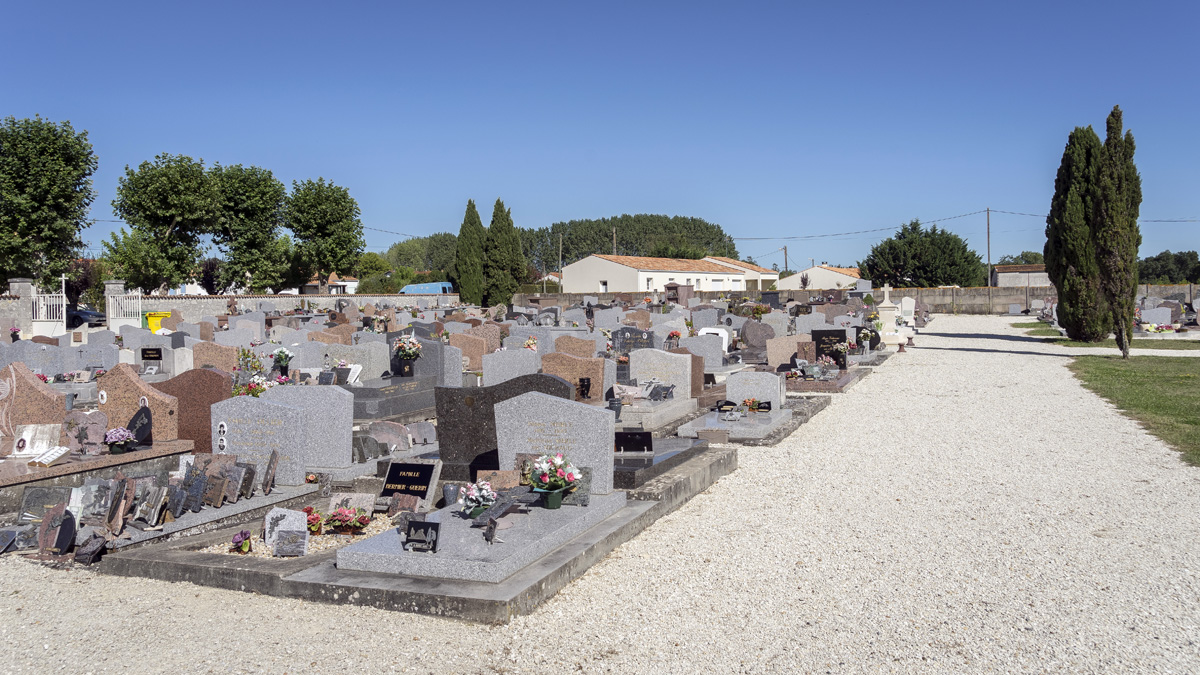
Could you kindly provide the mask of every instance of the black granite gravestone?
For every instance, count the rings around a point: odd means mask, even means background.
[[[134,415],[127,424],[126,428],[133,433],[135,442],[139,446],[151,444],[153,442],[152,429],[152,418],[150,408],[142,406]]]
[[[623,327],[611,332],[614,353],[621,354],[629,354],[632,350],[654,347],[654,332],[646,331],[633,327]]]
[[[538,392],[570,400],[574,392],[572,384],[557,376],[542,374],[531,374],[520,376],[489,387],[435,388],[435,404],[438,423],[437,431],[440,457],[443,462],[442,480],[471,481],[478,470],[499,470],[494,407],[497,403],[530,392]]]

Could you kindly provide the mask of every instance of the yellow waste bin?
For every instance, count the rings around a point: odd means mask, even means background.
[[[170,312],[147,312],[145,315],[144,326],[149,329],[152,333],[162,328],[161,321],[166,318],[170,317]]]

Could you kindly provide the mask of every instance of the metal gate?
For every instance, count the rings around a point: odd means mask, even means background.
[[[39,293],[35,287],[31,300],[31,309],[32,327],[34,335],[53,336],[62,335],[67,332],[67,308],[64,276],[59,293]]]
[[[106,311],[108,330],[118,331],[122,325],[129,325],[140,328],[142,321],[142,297],[140,289],[132,293],[119,294],[106,296]]]

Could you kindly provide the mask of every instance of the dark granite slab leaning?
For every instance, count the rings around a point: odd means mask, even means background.
[[[625,457],[622,453],[614,453],[614,471],[613,488],[620,490],[629,490],[640,487],[654,478],[692,458],[700,451],[708,447],[708,442],[690,438],[654,438],[653,443],[653,454],[639,453],[632,453]]]
[[[406,378],[396,377],[388,379],[373,379],[363,382],[361,386],[344,386],[354,397],[354,410],[353,415],[355,422],[366,422],[392,419],[419,412],[430,411],[435,407],[434,390],[436,386],[436,376]]]

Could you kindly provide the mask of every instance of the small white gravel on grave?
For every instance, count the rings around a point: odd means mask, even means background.
[[[51,569],[10,555],[0,558],[0,636],[7,647],[2,671],[370,672],[650,672],[672,667],[682,671],[835,672],[1198,672],[1200,665],[1200,471],[1083,387],[1066,370],[1068,352],[1009,327],[1016,318],[937,316],[906,353],[894,356],[776,447],[742,447],[737,470],[612,553],[532,614],[495,627],[368,608],[324,605],[189,585]]]
[[[383,532],[393,527],[385,513],[374,514],[373,519],[359,535],[340,535],[327,532],[320,535],[309,535],[307,550],[309,555],[337,549],[363,539]],[[198,550],[199,552],[225,554],[233,556],[267,558],[273,557],[273,549],[261,539],[262,526],[248,527],[253,536],[252,551],[242,554],[231,551],[232,541],[212,545]]]

